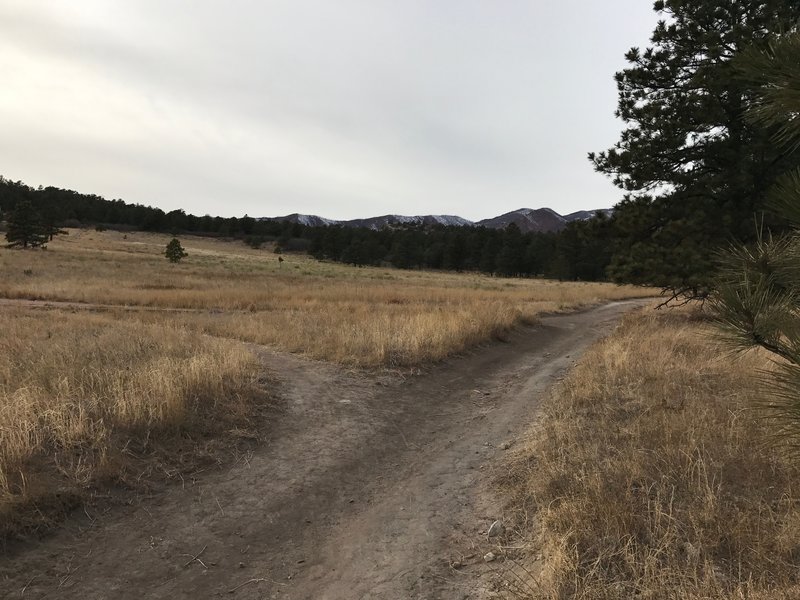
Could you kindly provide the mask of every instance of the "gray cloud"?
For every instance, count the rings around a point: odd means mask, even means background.
[[[4,74],[4,91],[0,100],[2,174],[34,184],[51,184],[195,213],[270,215],[298,211],[338,218],[362,217],[383,213],[452,213],[478,219],[523,206],[550,206],[561,212],[612,205],[621,195],[608,181],[593,172],[584,155],[614,143],[621,125],[613,119],[616,96],[612,76],[628,46],[644,44],[656,18],[645,3],[629,0],[605,3],[577,0],[565,2],[341,1],[138,1],[82,0],[57,4],[36,0],[8,0],[0,6],[0,68]]]

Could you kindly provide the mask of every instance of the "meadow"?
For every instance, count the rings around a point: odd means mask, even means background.
[[[514,598],[574,598],[598,600],[635,598],[696,600],[710,598],[787,599],[800,597],[797,557],[800,546],[800,470],[795,452],[771,436],[771,422],[756,408],[763,403],[764,388],[757,374],[773,367],[769,357],[760,352],[735,355],[698,310],[685,310],[656,313],[649,311],[630,315],[612,336],[596,345],[543,404],[541,416],[499,479],[515,519],[521,548],[509,562],[508,581]]]
[[[169,264],[163,256],[167,235],[72,230],[69,236],[59,237],[43,252],[0,252],[0,298],[62,301],[94,305],[95,309],[127,307],[127,318],[176,325],[218,337],[232,338],[358,367],[407,366],[441,359],[499,335],[522,323],[533,323],[538,314],[576,309],[605,301],[643,296],[651,292],[638,287],[608,284],[496,278],[480,275],[354,267],[319,262],[305,256],[287,255],[281,264],[270,250],[254,250],[240,243],[188,237],[182,241],[190,256],[179,264]]]
[[[267,370],[248,343],[359,368],[402,368],[427,364],[502,336],[517,325],[533,323],[542,312],[568,311],[610,300],[643,296],[642,288],[597,284],[497,278],[476,275],[352,267],[315,261],[305,256],[285,255],[282,263],[270,249],[254,250],[239,242],[192,237],[181,238],[189,257],[173,265],[162,256],[169,236],[136,232],[70,230],[69,235],[57,237],[44,251],[0,250],[0,305],[4,330],[0,351],[0,533],[18,530],[17,517],[31,508],[35,529],[46,498],[79,498],[100,481],[137,483],[156,461],[166,473],[185,456],[174,452],[174,444],[195,445],[208,438],[236,439],[253,424],[253,416],[271,394]]]

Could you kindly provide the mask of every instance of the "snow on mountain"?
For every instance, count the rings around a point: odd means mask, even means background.
[[[293,223],[298,223],[306,226],[313,227],[329,226],[333,225],[342,224],[343,222],[322,217],[315,215],[310,215],[294,213],[289,215],[276,217],[263,217],[258,220],[271,220],[283,222],[286,221]]]
[[[388,227],[429,226],[437,225],[452,226],[472,226],[472,222],[461,217],[450,215],[432,215],[416,216],[394,215],[385,215],[381,216],[340,222],[346,226],[370,228],[368,229],[378,230]]]
[[[299,224],[300,223],[307,226],[328,226],[340,223],[338,221],[329,219],[313,215],[297,215]]]
[[[567,222],[571,222],[577,220],[585,220],[593,218],[597,213],[602,213],[609,217],[613,213],[613,209],[598,209],[589,211],[585,210],[579,211],[565,215],[564,214],[564,218]]]
[[[600,211],[579,211],[563,216],[549,208],[532,209],[522,208],[496,217],[475,222],[455,215],[424,215],[420,216],[386,215],[368,218],[343,221],[329,219],[315,215],[308,215],[296,213],[280,217],[265,217],[260,220],[286,221],[312,227],[339,225],[350,227],[360,227],[378,230],[386,228],[417,226],[457,226],[461,227],[482,226],[489,228],[503,229],[513,223],[524,233],[531,232],[550,232],[562,230],[569,221],[590,219],[597,212],[611,213],[613,209],[600,209]]]
[[[475,224],[473,222],[458,216],[452,215],[432,215],[431,218],[435,220],[439,224],[445,226],[471,226]]]
[[[490,228],[504,229],[513,223],[524,233],[533,232],[545,232],[558,231],[566,225],[566,219],[551,209],[547,208],[536,209],[522,208],[493,218],[480,221],[475,224]]]

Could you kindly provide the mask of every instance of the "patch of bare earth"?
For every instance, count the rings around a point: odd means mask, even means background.
[[[73,516],[59,532],[48,538],[7,547],[0,568],[0,596],[32,598],[287,598],[344,599],[371,598],[480,598],[504,560],[503,537],[489,539],[485,533],[494,519],[503,519],[501,506],[491,491],[495,464],[535,417],[540,396],[594,340],[611,330],[621,314],[642,302],[618,302],[581,313],[544,317],[536,327],[523,327],[509,334],[506,341],[489,344],[420,373],[390,372],[375,375],[262,350],[260,355],[269,376],[277,380],[286,408],[271,418],[266,441],[257,451],[243,455],[234,466],[199,472],[150,499],[103,513],[93,505]],[[492,563],[483,560],[490,550],[498,557]]]

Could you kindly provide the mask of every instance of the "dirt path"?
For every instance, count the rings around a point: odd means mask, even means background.
[[[540,326],[518,330],[507,343],[494,343],[409,378],[355,374],[339,367],[262,351],[264,363],[281,383],[287,406],[270,427],[272,438],[252,456],[231,467],[207,473],[131,508],[73,518],[58,534],[0,558],[0,598],[128,599],[221,598],[339,599],[480,598],[496,563],[485,564],[481,558],[491,547],[484,533],[493,519],[502,517],[502,507],[494,503],[489,484],[502,452],[534,419],[539,397],[591,342],[609,331],[623,314],[642,301],[617,302],[581,313],[546,317]],[[463,569],[451,569],[453,559],[464,563]]]
[[[140,305],[136,304],[107,304],[61,300],[52,300],[17,298],[0,298],[0,309],[4,307],[43,310],[58,310],[102,312],[117,311],[141,312],[176,313],[225,313],[252,314],[252,310],[240,309],[186,308]]]

